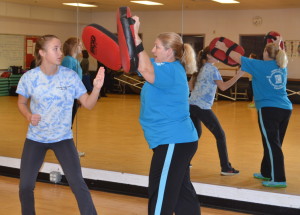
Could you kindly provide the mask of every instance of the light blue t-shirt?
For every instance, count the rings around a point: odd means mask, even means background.
[[[266,61],[254,59],[250,59],[242,56],[241,60],[242,70],[252,75],[252,83],[254,95],[255,105],[257,109],[264,107],[275,107],[285,109],[292,109],[292,104],[288,98],[286,90],[287,78],[287,68],[280,68],[277,64],[275,60]]]
[[[25,73],[21,78],[18,84],[17,93],[27,98],[30,98],[30,109],[32,113],[41,115],[41,120],[37,126],[29,125],[27,134],[27,138],[34,141],[45,143],[51,143],[72,138],[73,136],[71,129],[72,108],[74,100],[86,93],[86,89],[83,84],[78,75],[72,70],[62,66],[60,66],[56,74],[49,76],[44,74],[39,67],[37,67]]]
[[[157,63],[156,64],[152,58],[151,61],[154,67],[155,79],[153,84],[146,82],[142,88],[141,99],[140,122],[144,131],[144,135],[148,143],[150,148],[154,148],[160,145],[180,143],[193,142],[198,140],[197,132],[190,117],[188,99],[189,91],[187,81],[186,73],[183,67],[179,61],[171,62]]]
[[[82,81],[82,69],[80,65],[80,62],[76,59],[71,56],[65,56],[62,61],[61,65],[65,67],[69,68],[76,72],[79,76]]]
[[[203,67],[201,69],[200,73],[197,77],[193,91],[192,91],[189,99],[189,103],[192,105],[196,105],[202,109],[211,109],[211,108],[213,104],[216,92],[217,86],[217,85],[214,80],[223,80],[219,71],[213,64],[209,63],[205,63]]]

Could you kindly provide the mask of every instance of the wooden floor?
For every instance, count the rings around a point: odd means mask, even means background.
[[[204,127],[198,150],[192,162],[191,176],[193,181],[219,185],[281,193],[300,195],[300,171],[299,167],[300,159],[299,153],[300,149],[299,139],[300,121],[300,105],[294,105],[294,108],[283,146],[288,187],[284,189],[264,188],[260,182],[252,177],[253,173],[259,171],[260,163],[262,156],[262,148],[261,139],[258,127],[256,110],[247,106],[249,102],[217,101],[212,108],[218,117],[226,133],[229,157],[233,167],[242,171],[239,175],[227,177],[220,176],[220,166],[215,141],[211,133]],[[101,98],[94,109],[90,111],[81,108],[77,115],[77,122],[73,129],[75,138],[79,151],[85,152],[86,156],[80,159],[83,167],[146,175],[148,174],[152,151],[149,149],[138,121],[140,103],[138,95],[109,94],[106,98]],[[0,135],[1,139],[0,146],[0,156],[20,158],[27,127],[27,123],[17,110],[17,97],[0,97]],[[58,163],[53,153],[49,151],[46,158],[47,162]]]
[[[65,186],[45,183],[37,183],[35,193],[36,213],[39,215],[51,215],[55,214],[72,215],[79,215],[79,212],[76,201],[69,187]],[[121,195],[97,191],[90,191],[98,214],[107,215],[147,215],[147,199],[143,198]],[[0,215],[20,215],[20,207],[18,195],[18,179],[0,176],[0,198],[1,206]],[[243,213],[228,211],[224,210],[201,207],[202,215],[242,215]]]

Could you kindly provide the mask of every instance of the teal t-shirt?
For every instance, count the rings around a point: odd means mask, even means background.
[[[58,142],[62,140],[69,139],[73,137],[71,126],[72,110],[74,99],[77,99],[85,93],[86,91],[85,87],[79,77],[75,72],[68,68],[60,66],[56,74],[49,76],[44,74],[39,67],[37,67],[25,73],[21,78],[18,84],[17,93],[27,98],[30,98],[30,109],[32,113],[41,115],[41,120],[37,126],[29,125],[27,134],[27,138],[42,143],[49,143]]]
[[[141,99],[140,122],[144,132],[144,135],[148,143],[150,148],[154,148],[160,145],[167,144],[183,143],[197,141],[198,139],[197,132],[190,117],[188,99],[189,91],[186,74],[185,70],[179,61],[171,62],[155,63],[153,59],[150,59],[154,67],[155,79],[153,84],[146,82],[142,88]]]
[[[80,65],[80,62],[76,59],[71,56],[65,56],[62,61],[61,65],[65,67],[69,68],[76,72],[79,76],[82,81],[82,69]]]
[[[246,58],[247,57],[241,57],[241,70],[245,71],[252,75],[252,83],[254,95],[255,105],[257,109],[264,107],[275,107],[285,109],[292,109],[292,104],[288,98],[286,90],[287,78],[287,68],[280,68],[277,64],[275,60],[266,61]]]

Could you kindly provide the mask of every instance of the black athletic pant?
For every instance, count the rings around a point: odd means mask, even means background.
[[[196,105],[190,105],[190,116],[198,133],[198,136],[200,139],[202,132],[201,122],[207,127],[214,136],[216,140],[219,157],[220,161],[221,171],[227,171],[232,169],[228,156],[226,142],[226,138],[225,133],[220,124],[216,116],[211,109],[202,109]]]
[[[200,205],[195,191],[190,179],[190,170],[189,165],[191,160],[196,152],[198,143],[197,142],[162,145],[155,148],[152,159],[149,177],[149,185],[148,192],[149,196],[148,211],[148,215],[171,215],[175,212],[176,215],[200,215]]]
[[[69,184],[76,198],[81,215],[97,215],[89,190],[84,180],[82,175],[80,163],[77,151],[74,145],[73,139],[64,140],[59,142],[53,143],[41,143],[26,139],[21,160],[20,176],[19,195],[22,211],[22,215],[35,215],[34,196],[34,190],[37,176],[40,169],[43,163],[46,153],[49,149],[53,150],[61,166]]]
[[[72,120],[71,129],[73,125],[73,124],[77,111],[79,107],[78,100],[76,99],[74,99],[72,110]]]
[[[272,107],[265,107],[258,110],[258,120],[263,143],[264,153],[263,158],[261,164],[261,174],[265,177],[271,178],[274,182],[286,182],[285,174],[284,163],[284,158],[282,150],[282,145],[291,114],[291,110],[284,109]]]

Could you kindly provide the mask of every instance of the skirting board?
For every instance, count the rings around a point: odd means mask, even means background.
[[[216,185],[193,182],[194,187],[201,203],[209,206],[226,208],[232,210],[237,210],[259,214],[300,214],[300,196],[287,194],[276,193],[225,186]],[[102,190],[110,192],[120,193],[139,196],[146,197],[147,193],[148,180],[148,176],[110,171],[82,167],[83,176],[87,183],[90,189]],[[0,156],[0,175],[7,175],[15,177],[19,177],[20,159]],[[54,171],[58,171],[63,174],[62,167],[58,164],[45,162],[41,168],[38,180],[47,181],[50,172]],[[63,176],[62,185],[67,183]]]

